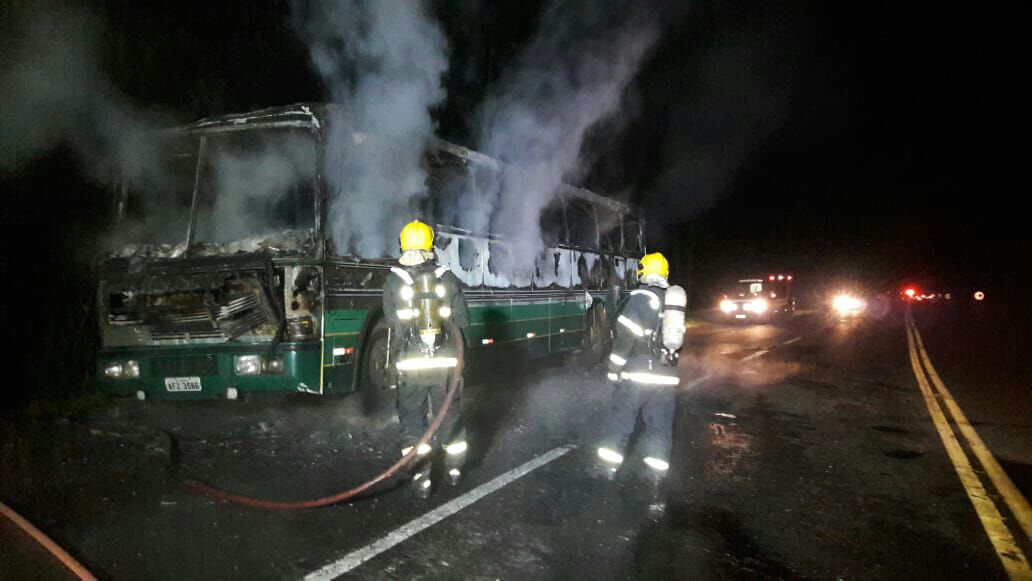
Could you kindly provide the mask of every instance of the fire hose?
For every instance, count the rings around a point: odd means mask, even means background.
[[[82,581],[96,581],[96,577],[89,572],[84,566],[57,544],[48,536],[19,514],[0,501],[0,514],[8,519],[16,525],[26,534],[50,553],[53,557],[59,561],[74,575]]]
[[[461,332],[451,323],[452,336],[457,337],[456,346],[456,356],[457,364],[452,373],[449,388],[443,403],[426,431],[415,446],[409,452],[380,474],[358,486],[335,494],[316,499],[292,501],[281,501],[261,499],[217,488],[195,479],[187,479],[182,482],[186,487],[211,498],[245,506],[270,510],[293,510],[322,507],[347,501],[355,498],[381,482],[385,481],[412,462],[420,448],[428,444],[441,425],[462,383],[462,373],[464,365],[464,343]]]

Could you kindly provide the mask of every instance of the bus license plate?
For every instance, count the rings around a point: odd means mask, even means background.
[[[167,392],[198,392],[202,390],[200,377],[166,377],[164,380]]]
[[[736,317],[738,319],[745,319],[747,316],[743,314],[737,314]]]

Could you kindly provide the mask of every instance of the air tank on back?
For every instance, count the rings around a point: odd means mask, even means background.
[[[677,285],[673,285],[665,290],[662,331],[662,344],[671,353],[675,352],[681,348],[686,328],[685,319],[687,300],[685,290]]]

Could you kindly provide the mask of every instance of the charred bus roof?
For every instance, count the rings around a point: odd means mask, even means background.
[[[192,123],[167,129],[166,133],[177,134],[216,133],[254,129],[291,127],[310,130],[321,134],[328,125],[334,121],[346,120],[347,113],[344,107],[330,103],[298,103],[291,105],[267,108],[245,113],[207,117]],[[430,156],[442,164],[453,162],[483,166],[499,171],[505,166],[502,162],[485,154],[435,137],[431,145]],[[565,196],[580,199],[603,206],[622,214],[632,214],[629,205],[582,188],[565,184],[560,193]]]

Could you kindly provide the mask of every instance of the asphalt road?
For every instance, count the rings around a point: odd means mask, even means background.
[[[593,477],[594,452],[611,390],[599,369],[585,370],[557,361],[521,365],[469,384],[463,405],[471,428],[471,467],[459,488],[440,488],[430,501],[420,501],[396,489],[347,505],[289,513],[255,511],[196,496],[173,484],[185,473],[228,488],[281,500],[318,496],[347,487],[391,463],[396,445],[390,414],[365,418],[352,399],[275,398],[183,404],[125,402],[91,421],[111,433],[127,426],[171,434],[169,487],[134,473],[105,488],[50,491],[61,503],[25,498],[10,501],[102,578],[124,579],[445,578],[504,579],[745,578],[1004,579],[1032,549],[1014,511],[948,410],[943,415],[973,468],[965,484],[945,446],[913,366],[903,310],[897,307],[881,316],[845,321],[810,313],[781,324],[746,326],[707,324],[691,328],[683,362],[671,471],[664,511],[650,510],[633,448],[616,483]],[[922,305],[912,317],[927,355],[976,432],[1025,499],[1031,495],[1032,425],[1028,365],[1010,351],[1008,338],[982,313],[948,306]],[[1018,552],[1008,555],[999,538],[990,542],[991,505]],[[974,503],[970,486],[984,487]]]

